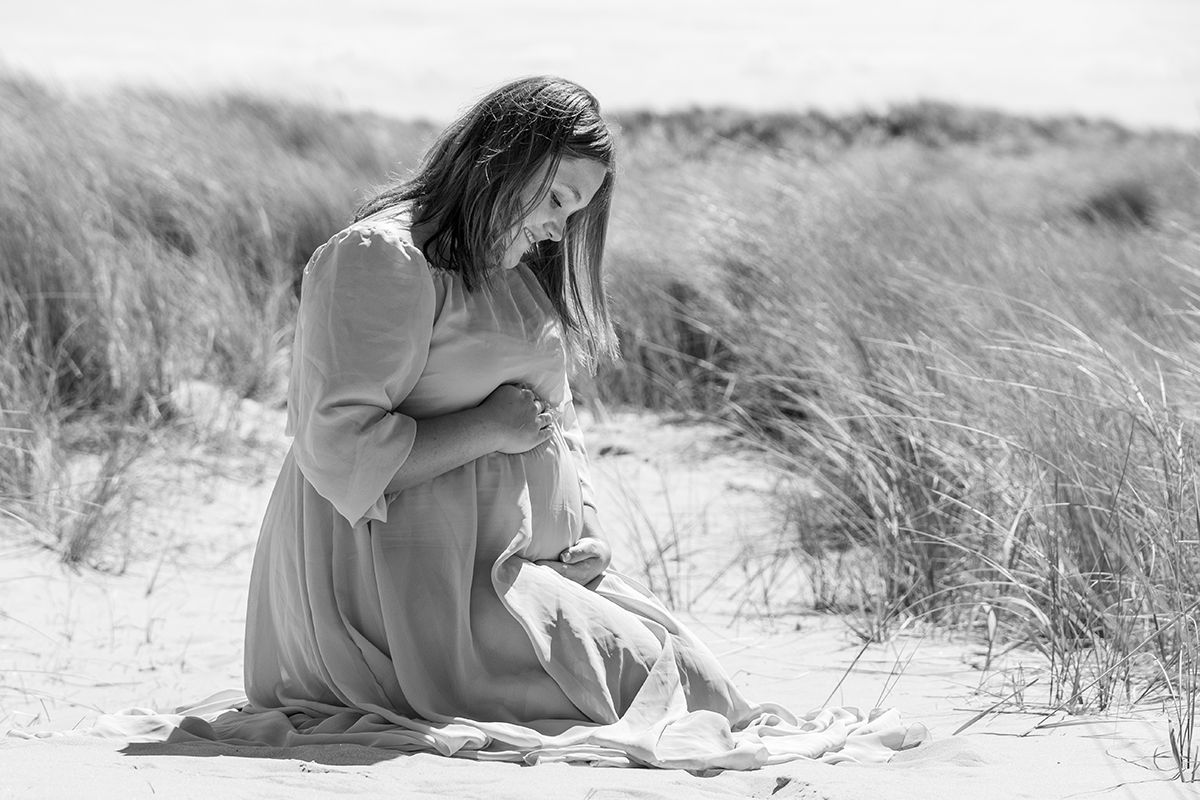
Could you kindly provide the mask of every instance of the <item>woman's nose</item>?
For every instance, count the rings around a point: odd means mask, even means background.
[[[546,225],[546,231],[548,238],[555,242],[558,242],[562,240],[563,225],[559,222],[555,220],[551,220]]]

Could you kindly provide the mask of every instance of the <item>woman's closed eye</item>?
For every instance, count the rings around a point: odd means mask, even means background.
[[[552,191],[550,197],[552,204],[556,209],[562,207],[562,204],[557,193]]]

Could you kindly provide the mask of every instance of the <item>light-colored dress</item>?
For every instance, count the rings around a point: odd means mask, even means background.
[[[534,561],[554,557],[580,537],[584,504],[592,502],[587,459],[567,380],[567,361],[558,321],[534,275],[523,265],[494,276],[490,284],[468,293],[458,275],[431,267],[410,239],[406,217],[392,210],[350,226],[317,251],[305,271],[293,356],[288,425],[294,440],[265,515],[251,578],[245,654],[246,707],[205,725],[183,726],[192,736],[278,745],[345,742],[489,759],[582,761],[687,768],[747,768],[800,756],[879,761],[912,741],[893,714],[867,720],[836,708],[797,719],[784,709],[743,699],[708,649],[648,592],[612,569],[585,587]],[[489,454],[415,487],[390,495],[385,490],[412,447],[417,420],[474,407],[503,383],[527,384],[548,402],[555,420],[551,439],[523,455]]]

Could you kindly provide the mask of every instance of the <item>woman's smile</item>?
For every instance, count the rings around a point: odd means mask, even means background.
[[[508,243],[500,265],[507,269],[515,267],[532,247],[545,240],[562,241],[570,216],[588,206],[602,185],[608,170],[606,164],[594,159],[567,156],[561,159],[554,174],[543,190],[544,183],[540,177],[530,182],[523,191],[522,201],[534,205],[523,218],[507,230]],[[539,191],[545,191],[539,200],[533,201]]]

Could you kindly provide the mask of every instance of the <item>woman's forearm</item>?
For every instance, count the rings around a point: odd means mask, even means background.
[[[391,494],[413,487],[493,452],[523,453],[548,439],[551,431],[551,417],[544,404],[529,387],[513,384],[500,385],[477,407],[436,417],[416,421],[416,435],[410,452],[385,489],[385,494]]]
[[[478,407],[462,411],[417,421],[416,436],[411,451],[386,488],[386,493],[395,493],[427,481],[497,450],[497,439],[495,429]]]

